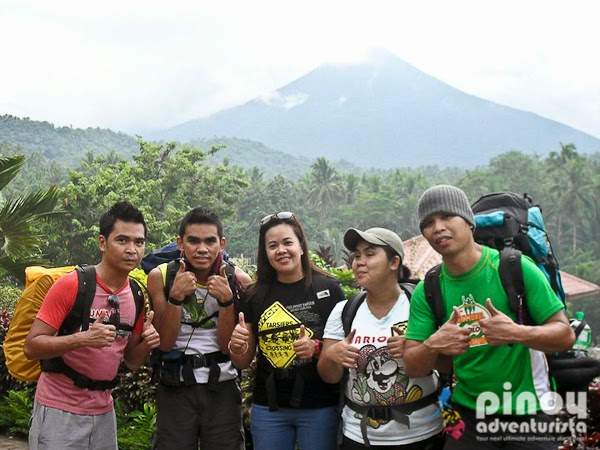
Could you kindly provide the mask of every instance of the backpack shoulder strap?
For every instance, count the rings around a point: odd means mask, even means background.
[[[60,335],[70,334],[81,325],[81,330],[85,331],[89,329],[90,319],[90,310],[95,296],[96,286],[96,272],[94,266],[83,266],[76,269],[78,278],[78,289],[76,298],[72,308],[66,316],[59,330]]]
[[[418,282],[418,280],[411,280],[413,279],[400,283],[400,286],[402,290],[406,295],[409,301],[411,301],[410,300]]]
[[[231,262],[229,260],[225,261],[224,261],[226,265],[225,269],[225,273],[231,290],[235,297],[236,290],[236,286],[235,265]]]
[[[429,304],[431,309],[434,314],[438,328],[442,326],[444,322],[444,311],[440,280],[441,270],[441,264],[438,264],[429,270],[425,276],[424,283],[424,287],[426,299]]]
[[[360,306],[366,298],[366,291],[360,291],[347,301],[342,310],[341,316],[344,333],[346,337],[350,334],[353,321]],[[346,402],[346,387],[349,377],[349,369],[344,369],[343,375],[340,381],[340,398],[338,403],[338,407],[341,412]],[[341,421],[338,430],[338,443],[341,443],[343,439],[343,429]]]
[[[342,323],[345,336],[350,335],[352,323],[356,315],[358,309],[366,297],[366,291],[360,291],[351,298],[344,306],[342,313]]]
[[[138,318],[143,310],[145,306],[145,299],[144,295],[143,290],[148,294],[146,287],[135,279],[130,277],[129,279],[130,285],[133,295],[135,302],[136,309],[136,313],[134,321],[134,326]]]
[[[171,289],[176,275],[179,269],[179,259],[168,262],[167,265],[165,279],[164,290],[165,298],[168,298]]]
[[[531,321],[528,315],[526,304],[525,288],[523,279],[521,259],[522,254],[519,250],[512,248],[506,248],[500,251],[499,273],[502,284],[508,298],[510,310],[514,312],[517,316],[517,323],[524,324]]]
[[[316,304],[319,314],[324,322],[326,322],[330,313],[332,307],[330,301],[332,298],[329,286],[328,277],[321,273],[313,270],[312,277],[312,289],[316,297]]]
[[[226,276],[231,290],[233,295],[234,306],[239,312],[240,305],[241,295],[244,290],[243,286],[236,275],[236,265],[229,260],[222,261],[226,264],[225,271]]]

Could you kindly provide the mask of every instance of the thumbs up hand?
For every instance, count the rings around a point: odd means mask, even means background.
[[[230,339],[229,346],[230,353],[240,355],[245,354],[248,349],[250,338],[249,324],[248,326],[245,322],[244,312],[239,312],[239,320],[235,327],[233,331]]]
[[[494,306],[490,298],[486,299],[486,309],[490,312],[490,317],[480,320],[479,325],[489,345],[493,346],[497,346],[514,343],[518,341],[517,335],[519,332],[520,325],[516,323],[509,317]]]
[[[301,325],[299,331],[299,337],[293,343],[294,350],[298,359],[309,359],[313,357],[315,351],[316,343],[306,335],[306,330],[304,325]]]
[[[142,338],[145,343],[152,349],[157,348],[160,343],[160,338],[159,334],[155,328],[152,323],[154,316],[154,312],[155,311],[151,310],[143,326]]]
[[[450,356],[453,356],[465,353],[469,349],[470,343],[470,338],[471,330],[467,327],[460,327],[459,322],[461,314],[459,308],[454,305],[453,312],[448,321],[424,342],[425,345],[435,352]]]
[[[394,332],[393,336],[389,337],[387,342],[387,346],[390,354],[393,358],[402,358],[404,353],[405,339],[402,332],[399,328],[394,326]]]
[[[356,334],[356,329],[352,329],[352,331],[342,340],[335,344],[330,353],[332,360],[339,365],[345,368],[351,369],[356,368],[359,355],[359,349],[352,344]]]
[[[185,261],[182,257],[179,261],[179,268],[174,280],[169,296],[175,300],[182,301],[187,297],[195,292],[197,279],[193,271],[187,270]]]
[[[233,299],[233,294],[229,285],[226,273],[226,264],[223,264],[221,267],[218,275],[213,275],[208,278],[207,287],[209,295],[216,299],[222,303],[228,302]]]
[[[95,322],[91,324],[88,330],[84,332],[86,337],[85,346],[96,348],[110,347],[116,338],[116,327],[112,324],[105,324],[104,321],[108,313],[106,310],[102,310],[99,314]]]
[[[486,301],[486,307],[490,313],[492,317],[497,316],[503,314],[502,312],[496,309],[492,303],[490,298],[487,298]]]
[[[449,324],[458,325],[460,316],[460,311],[456,305],[453,309],[453,312],[451,316],[448,320],[447,323]]]

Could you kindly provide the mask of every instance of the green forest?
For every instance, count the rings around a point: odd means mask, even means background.
[[[0,155],[5,157],[26,154],[25,162],[12,181],[1,190],[4,202],[31,190],[43,190],[56,185],[57,213],[34,227],[42,241],[28,258],[55,265],[97,262],[99,258],[96,241],[98,216],[110,205],[119,199],[127,199],[142,208],[149,225],[147,252],[174,240],[178,221],[188,209],[201,205],[214,209],[224,220],[228,254],[253,261],[256,250],[259,220],[267,213],[285,210],[293,211],[305,226],[312,248],[338,262],[343,262],[342,234],[349,227],[367,228],[378,225],[395,230],[405,239],[417,235],[416,204],[421,193],[429,186],[443,182],[454,184],[464,189],[472,201],[486,193],[507,190],[531,195],[542,207],[554,248],[563,270],[595,283],[600,283],[600,224],[597,219],[600,202],[600,154],[582,155],[573,144],[559,144],[545,156],[528,155],[517,151],[506,152],[492,159],[486,166],[468,170],[452,168],[424,167],[413,169],[370,170],[335,164],[322,157],[313,161],[303,173],[294,160],[277,162],[281,173],[267,175],[259,168],[238,167],[234,157],[219,158],[224,146],[215,145],[205,148],[175,143],[150,143],[139,139],[137,152],[125,156],[112,151],[97,153],[90,149],[72,170],[73,161],[51,160],[20,145],[0,143]],[[260,165],[268,167],[270,154],[266,152]]]
[[[269,174],[258,167],[239,167],[234,156],[222,156],[227,149],[217,142],[206,148],[175,143],[151,143],[138,139],[136,151],[122,154],[110,149],[97,152],[89,149],[81,160],[71,151],[69,160],[49,159],[38,151],[30,151],[23,145],[0,141],[0,348],[8,329],[15,303],[21,292],[25,266],[36,264],[55,266],[96,263],[100,258],[97,242],[99,215],[117,200],[127,199],[141,208],[149,225],[147,252],[174,240],[178,221],[190,208],[203,205],[215,210],[223,220],[228,241],[226,250],[251,273],[257,246],[259,220],[268,213],[292,210],[305,226],[315,262],[336,275],[344,287],[351,289],[352,272],[333,268],[326,263],[343,264],[345,257],[341,236],[348,227],[366,228],[380,226],[395,230],[405,239],[417,235],[416,203],[421,193],[429,186],[443,182],[457,185],[464,189],[472,201],[485,193],[508,190],[528,194],[541,204],[553,244],[563,270],[595,283],[600,283],[600,246],[595,238],[600,235],[600,225],[597,219],[600,200],[600,154],[582,155],[573,144],[560,144],[545,156],[528,155],[518,151],[510,151],[493,158],[486,166],[468,170],[455,168],[423,167],[416,169],[399,168],[388,170],[360,169],[319,158],[304,166],[292,157],[287,160],[266,150],[263,154],[249,142],[261,167],[271,167]],[[150,382],[150,369],[146,367],[135,373],[120,369],[120,386],[114,391],[120,449],[133,450],[149,448],[156,422],[155,385]],[[7,372],[4,356],[0,351],[0,431],[22,436],[27,436],[33,401],[34,385],[15,381]],[[245,409],[249,408],[252,371],[246,369],[241,377]],[[591,303],[582,306],[595,329],[600,317],[597,306]]]

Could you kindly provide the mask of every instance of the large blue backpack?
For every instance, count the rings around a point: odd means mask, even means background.
[[[548,237],[540,206],[534,203],[531,197],[526,194],[522,195],[510,192],[503,192],[484,195],[472,204],[472,210],[475,215],[476,225],[474,232],[475,242],[497,249],[501,251],[506,248],[514,248],[533,259],[546,276],[556,294],[564,303],[566,298],[562,284],[558,261],[553,251],[551,243]]]

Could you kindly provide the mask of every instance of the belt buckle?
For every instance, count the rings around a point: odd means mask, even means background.
[[[207,366],[207,360],[206,355],[202,354],[195,354],[194,356],[193,354],[194,364],[193,363],[194,368],[208,367]]]
[[[392,419],[391,408],[389,407],[375,406],[371,406],[369,410],[366,415],[372,419],[377,420],[389,421]]]

